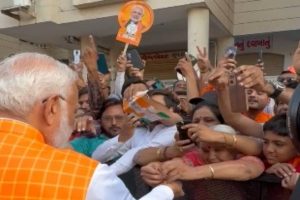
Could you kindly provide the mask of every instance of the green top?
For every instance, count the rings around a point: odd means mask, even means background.
[[[90,138],[83,136],[76,138],[70,142],[70,143],[74,150],[85,155],[89,157],[91,157],[92,154],[98,146],[108,139],[109,138],[102,134],[98,135],[96,137]]]

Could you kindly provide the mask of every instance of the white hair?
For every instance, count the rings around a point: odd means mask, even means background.
[[[77,79],[77,74],[66,65],[46,55],[35,53],[21,53],[5,59],[0,64],[0,112],[9,113],[23,118],[30,113],[36,102],[41,101],[52,95],[60,95],[64,96],[68,91],[67,91],[70,87]]]
[[[222,124],[217,124],[219,125],[212,126],[211,129],[215,131],[221,132],[226,134],[235,135],[238,133],[230,126]]]
[[[64,101],[62,101],[61,108],[61,116],[60,123],[58,128],[53,134],[49,135],[44,135],[46,140],[47,144],[51,144],[49,145],[59,148],[63,148],[67,146],[68,145],[68,141],[70,137],[73,130],[73,126],[71,126],[69,122],[68,115],[67,103]]]

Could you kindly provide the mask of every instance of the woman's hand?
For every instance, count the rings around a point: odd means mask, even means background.
[[[162,170],[162,163],[158,162],[152,162],[147,165],[141,168],[141,175],[144,181],[149,185],[153,187],[158,185],[162,183],[164,181],[164,177],[163,177],[161,172]]]
[[[281,178],[285,178],[292,175],[292,174],[296,172],[295,168],[290,164],[288,163],[277,163],[273,165],[266,170],[266,172],[270,174],[274,174],[279,177]]]
[[[173,160],[167,161],[162,164],[162,173],[164,177],[165,177],[167,181],[184,180],[191,180],[193,176],[194,167],[192,167],[188,165],[180,158],[174,158]]]
[[[204,142],[210,143],[221,142],[223,138],[221,133],[214,131],[206,126],[198,124],[190,124],[186,125],[182,128],[188,129],[188,134],[191,139],[192,140],[197,143]]]

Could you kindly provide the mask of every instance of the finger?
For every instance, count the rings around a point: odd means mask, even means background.
[[[292,172],[292,174],[296,172],[296,170],[292,164],[287,164],[287,168],[288,167],[290,172]]]
[[[94,51],[95,50],[97,49],[95,43],[94,39],[92,35],[89,35],[89,41],[90,45]]]
[[[176,142],[180,140],[179,137],[179,133],[177,131],[174,137]]]
[[[175,170],[169,171],[169,172],[166,177],[166,178],[168,182],[172,182],[179,179],[180,177],[179,173],[177,169],[173,169]]]
[[[205,47],[203,47],[203,52],[204,50],[203,57],[205,57],[207,56],[207,48]]]
[[[284,167],[281,167],[276,170],[276,171],[279,176],[280,174],[280,178],[281,177],[284,178],[282,177],[287,177],[288,175],[283,168]]]
[[[294,171],[292,166],[286,165],[285,164],[282,168],[282,169],[285,173],[286,174],[288,175],[286,176],[291,176],[292,175]]]
[[[249,87],[257,84],[257,79],[258,77],[254,74],[251,75],[247,77],[242,80],[238,81],[240,85],[245,86],[247,85]]]
[[[141,174],[146,175],[144,176],[157,175],[161,175],[160,171],[152,166],[147,165],[147,166],[141,168]]]
[[[198,138],[198,135],[195,133],[194,133],[190,135],[190,139],[194,141]]]
[[[282,179],[281,183],[282,187],[288,187],[289,179],[289,177],[285,177],[287,178]]]
[[[202,56],[202,52],[199,46],[196,46],[199,56]]]
[[[190,123],[188,124],[187,124],[181,127],[184,129],[188,129],[198,126],[198,124]]]
[[[141,172],[141,176],[151,180],[155,180],[160,181],[162,180],[162,178],[161,174],[154,174]]]
[[[87,118],[83,118],[81,121],[81,127],[82,125],[81,129],[82,131],[86,131],[87,129],[88,119]]]
[[[80,132],[82,131],[82,121],[80,117],[77,122],[77,131]]]
[[[187,140],[180,140],[176,141],[176,145],[180,147],[182,147],[189,144],[190,142],[191,144],[191,140],[189,139],[185,139]]]
[[[196,145],[193,143],[192,142],[190,139],[190,143],[191,144],[180,147],[182,148],[182,151],[187,151],[195,147]]]

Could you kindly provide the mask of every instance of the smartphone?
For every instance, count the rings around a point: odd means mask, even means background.
[[[188,121],[181,121],[177,123],[176,124],[177,130],[179,134],[179,139],[182,140],[190,139],[187,132],[188,132],[188,129],[182,129],[182,126],[186,125],[192,122],[190,121],[186,120]]]
[[[103,53],[99,53],[101,54],[98,54],[97,67],[98,71],[103,74],[105,74],[109,73],[108,67],[105,56]]]
[[[81,51],[77,49],[74,49],[73,52],[73,63],[75,64],[79,64],[80,62]]]
[[[137,68],[141,70],[144,68],[144,64],[140,56],[140,55],[136,49],[131,49],[133,50],[129,50],[127,53],[127,60],[130,60],[132,65],[133,65],[134,68]]]
[[[233,46],[235,47],[229,47],[226,49],[224,57],[232,59],[235,59],[237,52],[237,47]]]
[[[190,60],[192,64],[193,67],[198,61],[196,57],[191,54],[190,54],[187,52],[185,52],[185,56],[186,60]],[[181,70],[180,69],[176,69],[177,72],[181,74],[182,74]]]
[[[234,72],[230,72],[229,77],[229,95],[230,99],[231,111],[234,112],[242,113],[247,111],[248,109],[248,101],[245,87],[242,86],[238,83],[236,74]]]
[[[264,67],[263,57],[263,53],[262,49],[261,49],[258,54],[257,63],[257,64],[263,71]]]
[[[194,56],[191,54],[187,52],[185,52],[185,55],[186,59],[191,61],[193,67],[198,61],[198,59]]]

